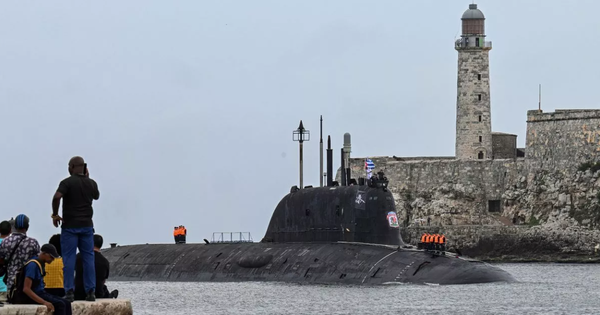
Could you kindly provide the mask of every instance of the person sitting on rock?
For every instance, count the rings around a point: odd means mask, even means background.
[[[4,239],[0,245],[0,263],[8,263],[4,280],[6,282],[7,290],[10,291],[14,283],[14,279],[17,272],[26,262],[37,256],[40,252],[40,246],[37,240],[26,235],[29,228],[29,217],[23,214],[19,214],[15,220],[15,231],[8,237]]]
[[[100,250],[103,244],[103,237],[96,233],[93,238],[94,240],[95,267],[96,279],[96,287],[95,294],[96,298],[117,298],[118,294],[118,290],[113,290],[110,294],[105,283],[107,278],[109,277],[109,268],[110,270],[109,262],[102,254]],[[86,300],[86,293],[84,287],[83,276],[84,278],[82,260],[80,254],[77,254],[76,259],[75,290],[74,295],[76,300]]]
[[[46,273],[44,277],[45,289],[47,293],[60,297],[65,296],[63,270],[64,266],[62,258],[61,235],[59,234],[55,234],[50,238],[49,243],[53,245],[56,249],[58,254],[60,257],[55,258],[53,262],[47,266],[45,271]]]
[[[18,304],[40,304],[46,306],[48,313],[52,313],[58,315],[72,315],[71,303],[67,300],[48,293],[45,290],[44,280],[45,268],[47,264],[51,264],[59,256],[55,247],[50,244],[46,244],[41,247],[41,251],[38,256],[33,258],[25,263],[22,270],[23,274],[17,274],[16,281],[11,303]]]
[[[0,242],[1,244],[2,240],[9,237],[11,233],[12,227],[9,221],[3,221],[1,222],[0,223]],[[0,304],[7,301],[7,288],[5,284],[4,279],[5,275],[4,275],[0,277]]]

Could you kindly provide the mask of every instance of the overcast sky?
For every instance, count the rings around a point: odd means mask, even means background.
[[[30,234],[44,244],[57,230],[51,224],[51,198],[61,180],[67,176],[67,162],[74,154],[84,156],[101,192],[101,199],[94,203],[96,232],[103,234],[106,241],[122,244],[172,242],[172,226],[186,224],[189,242],[199,242],[219,231],[248,231],[257,242],[262,238],[276,204],[298,181],[298,144],[291,138],[301,118],[312,137],[305,145],[305,184],[318,184],[319,114],[324,116],[324,134],[332,136],[336,170],[344,131],[352,134],[352,156],[454,156],[457,54],[453,42],[460,34],[462,14],[472,1],[350,1],[279,1],[86,1],[3,1],[0,6],[0,134],[3,149],[0,158],[1,215],[6,219],[25,212],[31,219]],[[525,146],[526,110],[538,108],[538,83],[543,87],[542,107],[546,111],[567,108],[598,108],[600,95],[599,1],[515,0],[477,1],[485,15],[487,39],[494,43],[490,55],[492,130],[518,134],[518,146]]]

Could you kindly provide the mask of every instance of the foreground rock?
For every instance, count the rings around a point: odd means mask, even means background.
[[[129,315],[134,314],[130,300],[126,299],[98,299],[94,302],[76,301],[72,304],[73,315]],[[16,305],[6,304],[2,307],[0,307],[0,315],[50,315],[45,306],[37,305]]]

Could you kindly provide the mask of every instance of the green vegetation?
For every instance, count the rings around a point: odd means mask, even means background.
[[[540,223],[538,219],[534,216],[532,215],[530,218],[529,222],[528,223],[529,226],[533,226],[540,225]]]

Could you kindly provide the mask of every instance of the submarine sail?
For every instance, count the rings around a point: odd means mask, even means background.
[[[274,211],[266,233],[263,242],[330,242],[343,241],[382,244],[400,246],[405,245],[400,236],[394,200],[392,194],[387,188],[388,181],[382,172],[379,177],[374,177],[369,181],[369,185],[335,186],[320,188],[295,189],[281,200]]]

